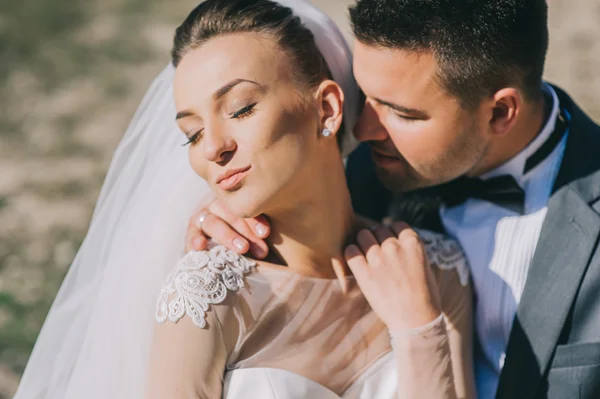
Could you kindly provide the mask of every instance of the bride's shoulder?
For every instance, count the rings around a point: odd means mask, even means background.
[[[415,229],[423,242],[427,255],[431,264],[441,270],[446,271],[455,272],[462,286],[466,286],[469,282],[470,275],[468,262],[461,246],[456,240],[446,235],[422,229]]]
[[[244,287],[244,277],[257,263],[220,245],[213,245],[210,249],[202,251],[192,251],[186,254],[175,266],[166,278],[161,288],[156,308],[156,319],[160,324],[168,321],[176,323],[186,315],[191,318],[194,324],[201,329],[206,327],[206,313],[210,310],[211,306],[223,303],[226,299],[229,292],[234,292]]]

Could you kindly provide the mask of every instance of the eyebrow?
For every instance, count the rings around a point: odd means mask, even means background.
[[[258,86],[263,89],[263,86],[256,82],[251,80],[244,79],[238,78],[240,79],[235,79],[226,84],[219,89],[214,93],[213,98],[214,101],[218,100],[224,96],[229,92],[236,86],[241,83],[250,83]]]
[[[194,113],[190,111],[181,111],[176,114],[176,120],[190,116],[194,115]]]
[[[236,86],[241,83],[250,83],[258,86],[263,89],[264,87],[255,81],[239,78],[231,81],[220,88],[213,94],[213,101],[216,101],[220,99],[232,90]],[[176,120],[190,116],[193,116],[194,114],[192,111],[187,110],[178,112],[176,116]]]
[[[375,101],[382,105],[386,106],[395,110],[403,113],[408,114],[419,117],[426,118],[428,117],[428,114],[424,111],[418,109],[410,108],[403,106],[395,104],[379,99],[375,98]]]

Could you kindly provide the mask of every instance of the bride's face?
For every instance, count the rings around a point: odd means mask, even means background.
[[[319,122],[323,115],[319,114],[317,96],[294,79],[289,59],[271,38],[251,33],[225,35],[211,39],[185,55],[177,67],[174,82],[174,93],[177,112],[177,123],[190,141],[189,157],[193,170],[208,182],[216,194],[238,215],[247,217],[269,212],[272,208],[289,201],[309,176],[319,173],[315,161],[332,149],[319,134]]]

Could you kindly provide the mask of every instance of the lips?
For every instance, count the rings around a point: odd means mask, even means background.
[[[231,169],[227,171],[221,175],[217,178],[216,183],[221,189],[229,191],[235,189],[247,174],[251,167],[250,165],[245,167],[236,169]]]
[[[391,162],[392,161],[398,161],[401,159],[395,154],[389,154],[373,147],[371,147],[371,154],[373,158],[375,161],[380,160]]]

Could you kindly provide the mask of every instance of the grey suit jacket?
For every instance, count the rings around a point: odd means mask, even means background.
[[[509,338],[505,361],[497,393],[497,399],[537,398],[566,399],[583,399],[600,398],[600,218],[600,128],[571,99],[565,92],[555,87],[561,103],[570,113],[571,121],[564,158],[548,206],[548,211]],[[388,211],[390,195],[373,198],[373,192],[380,192],[381,187],[362,190],[367,181],[372,187],[374,178],[367,149],[361,148],[348,161],[347,176],[355,211],[375,218]],[[423,215],[411,217],[427,227],[439,230],[441,226],[436,209]]]
[[[600,129],[562,90],[555,88],[562,104],[571,114],[571,122],[565,155],[548,206],[548,211],[511,332],[497,394],[499,399],[532,398],[600,398],[600,249],[598,245],[600,234]]]

